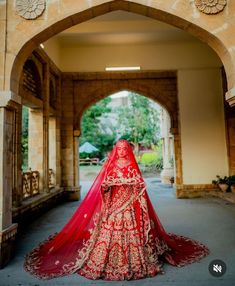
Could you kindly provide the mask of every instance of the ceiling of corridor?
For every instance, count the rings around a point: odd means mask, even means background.
[[[62,32],[58,35],[56,37],[61,45],[98,45],[103,44],[107,45],[118,44],[135,44],[158,43],[168,42],[189,41],[197,41],[194,37],[183,31],[170,25],[164,23],[147,17],[136,14],[123,11],[114,11],[92,19],[83,23],[74,26]]]

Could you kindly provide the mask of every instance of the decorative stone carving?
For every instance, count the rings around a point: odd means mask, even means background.
[[[222,11],[226,5],[227,3],[227,1],[225,0],[195,0],[195,4],[196,6],[199,10],[200,11],[206,14],[216,14]]]
[[[26,19],[34,19],[38,17],[42,14],[45,9],[46,3],[45,5],[45,0],[16,0],[16,10],[17,14]]]
[[[17,226],[19,226],[15,223],[11,225],[8,228],[1,231],[0,232],[0,269],[4,267],[9,261],[11,257],[13,257],[15,249],[15,243],[17,231]]]

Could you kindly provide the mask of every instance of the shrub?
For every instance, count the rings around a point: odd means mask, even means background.
[[[146,166],[156,167],[159,170],[161,170],[163,166],[163,162],[162,157],[157,154],[156,152],[152,152],[150,153],[144,153],[141,158],[140,160],[140,164],[142,164]]]
[[[212,184],[218,185],[219,184],[228,184],[228,177],[227,176],[221,177],[220,175],[216,175],[216,180],[212,180]]]

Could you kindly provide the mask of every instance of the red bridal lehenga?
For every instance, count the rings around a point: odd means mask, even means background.
[[[68,222],[59,233],[54,234],[25,256],[24,269],[41,279],[49,279],[76,273],[90,279],[119,280],[139,279],[146,277],[151,277],[163,272],[164,261],[174,266],[182,266],[199,260],[209,254],[209,249],[201,243],[190,238],[166,232],[163,227],[152,205],[147,193],[145,184],[129,143],[124,140],[119,140],[81,204]],[[117,146],[127,149],[127,164],[121,165],[118,162]]]

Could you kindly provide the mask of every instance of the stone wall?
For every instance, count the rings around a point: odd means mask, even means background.
[[[1,11],[1,26],[3,41],[7,32],[7,46],[3,46],[0,57],[3,63],[0,87],[5,90],[11,90],[17,93],[18,89],[19,75],[25,60],[36,47],[41,43],[60,32],[74,25],[111,11],[122,10],[139,14],[168,23],[184,30],[206,43],[214,49],[221,59],[224,65],[228,81],[228,89],[227,98],[232,105],[234,98],[235,75],[234,62],[234,55],[235,55],[233,35],[234,29],[233,21],[235,16],[235,5],[231,0],[225,5],[224,10],[212,15],[201,12],[197,8],[194,1],[177,1],[173,0],[159,1],[138,0],[132,1],[125,1],[121,0],[111,1],[99,0],[93,1],[57,0],[55,1],[47,1],[47,4],[41,15],[30,21],[19,15],[16,10],[15,1],[1,1],[0,7]]]

